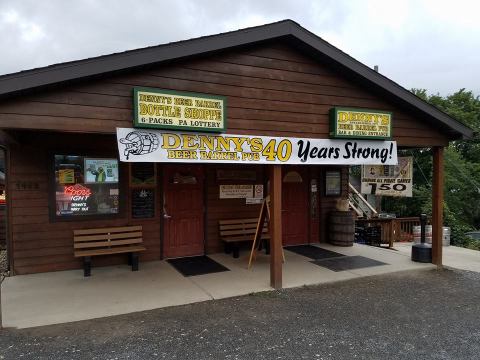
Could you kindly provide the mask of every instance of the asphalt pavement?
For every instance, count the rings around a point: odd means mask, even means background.
[[[446,270],[418,270],[377,276],[323,285],[254,294],[246,296],[85,321],[20,330],[5,329],[0,332],[0,359],[233,359],[455,359],[480,359],[480,273]]]

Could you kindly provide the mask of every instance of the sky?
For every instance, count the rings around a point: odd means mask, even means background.
[[[289,18],[368,66],[378,65],[381,73],[408,89],[415,88],[427,89],[429,93],[447,95],[465,87],[480,96],[480,2],[463,0],[319,0],[315,1],[299,0],[243,0],[231,1],[209,0],[41,0],[0,0],[0,75],[52,64],[187,39],[269,23]]]

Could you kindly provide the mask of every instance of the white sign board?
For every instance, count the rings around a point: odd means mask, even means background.
[[[145,129],[117,128],[117,137],[120,160],[126,162],[222,163],[245,164],[289,164],[312,165],[360,165],[364,164],[381,165],[397,165],[397,147],[395,141],[364,140],[345,140],[275,137],[248,135],[183,133]]]
[[[219,195],[220,199],[243,198],[253,198],[253,185],[220,185],[219,188]]]
[[[259,199],[263,199],[263,185],[255,185],[254,188],[254,198]]]
[[[361,193],[366,194],[372,194],[386,196],[412,197],[413,167],[413,157],[398,157],[398,165],[392,166],[366,165],[362,166],[361,183]]]

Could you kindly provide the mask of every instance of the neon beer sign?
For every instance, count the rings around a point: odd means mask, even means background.
[[[64,191],[64,195],[70,196],[71,200],[71,212],[88,212],[89,208],[87,204],[87,200],[92,194],[90,189],[86,187],[79,184],[75,184],[77,185],[65,186]]]

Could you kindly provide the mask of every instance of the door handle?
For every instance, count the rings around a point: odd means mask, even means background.
[[[173,217],[171,216],[166,213],[163,214],[164,219],[169,219]]]

